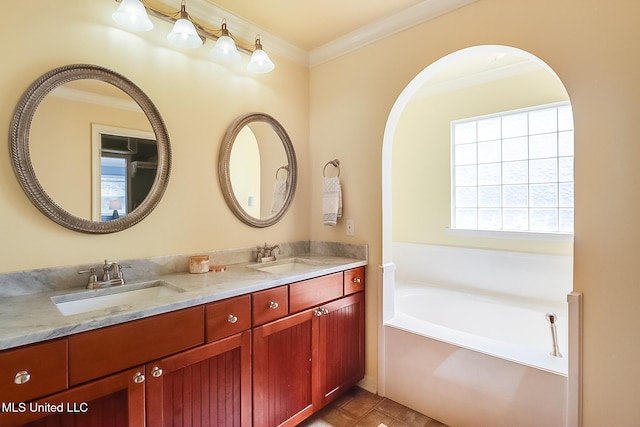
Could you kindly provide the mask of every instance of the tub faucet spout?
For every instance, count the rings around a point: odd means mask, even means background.
[[[553,348],[552,352],[549,354],[552,356],[561,358],[562,354],[560,353],[559,348],[557,337],[557,333],[556,324],[557,316],[554,312],[550,312],[546,314],[546,318],[550,323],[551,332],[552,336]]]

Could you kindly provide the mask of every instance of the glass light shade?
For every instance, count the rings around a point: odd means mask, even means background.
[[[225,61],[235,61],[240,60],[241,56],[237,49],[236,45],[234,41],[231,37],[224,35],[217,40],[212,52],[213,57],[218,60]]]
[[[175,46],[183,48],[195,48],[200,47],[203,43],[192,22],[186,19],[182,18],[177,20],[171,32],[168,34],[167,39]]]
[[[139,0],[123,0],[117,10],[112,15],[113,20],[120,25],[134,31],[149,31],[153,29],[153,25],[147,13],[145,8]]]
[[[250,60],[249,64],[247,66],[248,71],[255,73],[267,73],[273,70],[275,66],[265,51],[261,49],[256,49],[253,53]]]

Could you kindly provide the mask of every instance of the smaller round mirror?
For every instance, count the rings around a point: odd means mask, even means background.
[[[238,117],[228,128],[222,143],[219,158],[218,173],[223,194],[228,205],[234,214],[243,222],[254,227],[266,227],[277,223],[289,208],[294,195],[297,181],[297,165],[294,149],[290,139],[282,125],[272,117],[263,113],[250,113]]]

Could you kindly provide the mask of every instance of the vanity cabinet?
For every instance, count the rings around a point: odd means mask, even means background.
[[[0,423],[3,427],[22,425],[56,427],[81,426],[138,427],[193,426],[295,426],[364,377],[364,268],[357,268],[206,304],[81,333],[64,338],[0,352],[0,366],[9,368],[12,384],[3,376],[0,380],[0,401],[14,404],[4,404],[0,413]]]
[[[318,410],[364,377],[364,329],[365,323],[364,294],[361,290],[344,297],[345,276],[342,272],[289,285],[291,315],[255,328],[253,332],[253,398],[253,427],[294,426]],[[364,270],[361,271],[361,282],[364,287]]]

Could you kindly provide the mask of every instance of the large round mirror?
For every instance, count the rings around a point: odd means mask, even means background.
[[[14,170],[23,190],[38,209],[55,222],[72,230],[90,233],[109,233],[123,230],[139,222],[153,210],[164,193],[168,180],[171,162],[169,136],[159,112],[143,91],[126,78],[110,70],[95,65],[71,65],[52,70],[38,79],[27,89],[15,111],[10,129],[10,147]]]
[[[272,117],[263,113],[250,113],[239,117],[229,126],[221,146],[218,169],[220,182],[225,199],[233,213],[243,222],[254,227],[266,227],[274,224],[280,220],[291,204],[297,183],[297,165],[294,149],[289,137],[282,125]]]

